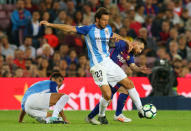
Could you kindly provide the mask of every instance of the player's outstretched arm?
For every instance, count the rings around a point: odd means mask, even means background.
[[[131,63],[133,64],[130,64],[130,68],[134,71],[137,72],[141,72],[145,74],[150,74],[151,73],[151,69],[148,68],[144,66],[138,67],[135,63]]]
[[[21,110],[19,117],[19,118],[18,122],[22,123],[23,121],[23,119],[26,113],[24,110]]]
[[[56,24],[50,23],[46,21],[42,21],[41,20],[40,25],[43,25],[54,28],[65,31],[66,32],[71,32],[76,33],[77,31],[75,26],[68,25],[64,24]]]
[[[114,32],[112,38],[116,40],[117,42],[117,40],[121,40],[125,41],[128,45],[129,46],[129,50],[128,51],[130,52],[132,50],[133,46],[131,41],[115,33]]]

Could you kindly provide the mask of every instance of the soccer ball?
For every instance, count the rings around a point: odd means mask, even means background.
[[[148,119],[152,119],[156,116],[157,112],[157,111],[156,107],[152,104],[145,104],[143,107],[143,111],[144,117]]]

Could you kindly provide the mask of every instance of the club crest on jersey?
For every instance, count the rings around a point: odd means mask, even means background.
[[[107,27],[105,30],[105,32],[108,36],[109,35],[109,31]]]
[[[129,60],[130,58],[129,54],[126,59]]]

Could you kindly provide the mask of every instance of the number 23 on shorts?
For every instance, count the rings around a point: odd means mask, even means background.
[[[103,69],[98,66],[97,67],[93,67],[91,70],[92,75],[96,84],[99,86],[101,86],[107,84],[107,80],[106,75]]]

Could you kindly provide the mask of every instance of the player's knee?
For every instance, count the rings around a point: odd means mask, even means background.
[[[126,88],[122,87],[118,89],[119,94],[120,93],[127,94],[128,96],[128,92]]]
[[[125,88],[128,89],[134,88],[134,84],[133,83],[130,79],[127,79],[122,83]]]
[[[132,81],[130,80],[129,84],[129,88],[127,89],[131,89],[134,88],[134,85]]]
[[[128,91],[126,90],[121,90],[123,91],[119,91],[119,93],[122,93],[128,95]]]
[[[109,101],[111,98],[111,93],[106,93],[104,96],[105,100]]]

